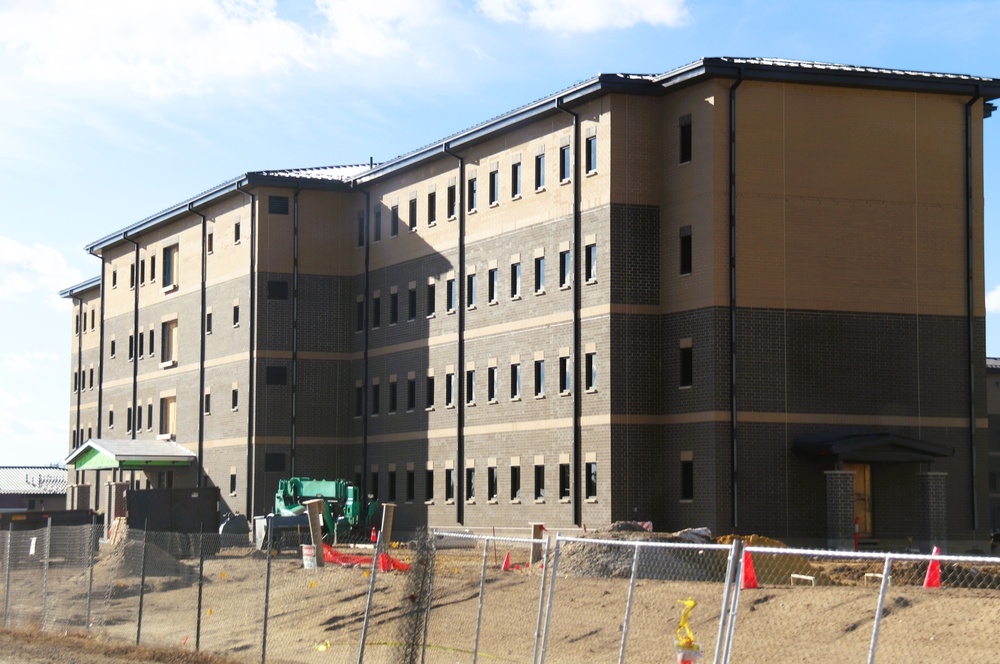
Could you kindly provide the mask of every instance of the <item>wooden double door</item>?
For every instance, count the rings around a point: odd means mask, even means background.
[[[844,463],[842,469],[854,472],[854,513],[857,520],[860,537],[871,537],[873,531],[872,526],[871,475],[871,465],[864,463]]]

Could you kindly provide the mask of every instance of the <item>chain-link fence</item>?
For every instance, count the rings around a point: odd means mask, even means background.
[[[357,532],[350,542],[324,546],[322,566],[301,551],[309,534],[292,530],[258,549],[246,535],[189,535],[126,530],[99,542],[100,528],[80,526],[0,532],[3,624],[8,627],[84,631],[109,640],[223,654],[248,662],[477,662],[674,661],[677,638],[690,638],[703,662],[996,661],[991,635],[1000,616],[1000,558],[880,553],[853,553],[696,542],[670,541],[640,533],[535,539],[438,532],[422,533],[411,542],[383,544]]]

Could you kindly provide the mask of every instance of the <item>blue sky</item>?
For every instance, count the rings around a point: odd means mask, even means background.
[[[1000,77],[1000,58],[993,33],[1000,22],[1000,2],[709,0],[171,0],[3,0],[0,4],[0,310],[0,442],[4,464],[45,464],[62,459],[67,451],[70,368],[70,307],[56,292],[98,273],[99,263],[81,250],[87,243],[247,171],[387,160],[602,72],[661,73],[705,56],[761,56]],[[987,353],[1000,357],[1000,115],[985,122]]]

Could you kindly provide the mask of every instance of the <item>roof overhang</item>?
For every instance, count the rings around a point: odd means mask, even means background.
[[[60,291],[58,295],[62,298],[74,298],[87,291],[94,289],[99,288],[101,283],[101,277],[98,275],[76,285]]]
[[[836,433],[814,436],[800,437],[793,442],[792,449],[802,455],[814,457],[829,457],[840,461],[857,462],[931,462],[937,459],[954,456],[955,450],[949,446],[890,433]]]
[[[143,470],[154,467],[190,466],[197,458],[195,454],[172,440],[97,440],[91,439],[73,451],[64,461],[67,466],[72,465],[75,470],[104,470],[108,469],[131,470]]]

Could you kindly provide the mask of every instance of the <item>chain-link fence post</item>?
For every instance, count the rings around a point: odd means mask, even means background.
[[[52,519],[48,516],[47,521],[45,540],[45,549],[43,563],[42,598],[41,607],[41,619],[40,624],[43,631],[45,630],[47,609],[48,589],[48,578],[51,543]]]
[[[629,587],[626,604],[619,655],[619,664],[623,664],[628,633],[629,622],[633,600],[640,548],[639,543],[634,543],[634,552],[631,570]]]
[[[88,550],[88,584],[86,610],[86,628],[89,632],[92,626],[92,606],[93,586],[95,562],[95,555],[96,517],[96,513],[92,518],[91,526],[88,532],[87,542]]]
[[[271,572],[273,553],[272,547],[273,543],[272,539],[273,531],[272,519],[268,515],[267,522],[267,557],[264,608],[262,636],[261,659],[262,664],[266,662],[269,609],[271,577]]]
[[[721,664],[724,650],[727,643],[727,627],[731,618],[731,614],[734,604],[732,591],[743,543],[738,539],[734,539],[730,551],[724,585],[723,596],[716,642],[713,664]]]
[[[427,602],[424,615],[423,636],[421,652],[421,664],[425,664],[426,652],[430,620],[430,614],[433,598],[433,590],[436,566],[436,540],[433,530],[430,536],[430,551],[429,574],[427,589]]]
[[[549,628],[551,620],[553,601],[553,597],[561,544],[560,535],[557,531],[556,536],[556,544],[551,568],[549,572],[551,579],[549,587],[549,593],[547,602],[545,624],[543,632],[541,652],[539,662],[539,664],[544,664],[545,660]]]
[[[473,664],[476,664],[478,653],[480,640],[485,584],[486,572],[490,539],[488,538],[483,540],[483,554],[478,602],[475,638],[473,656]]]
[[[140,645],[143,613],[144,594],[146,574],[146,560],[148,532],[148,519],[144,524],[142,548],[140,581],[139,592],[139,600],[136,635],[136,646]]]
[[[9,613],[10,577],[12,546],[13,523],[9,523],[6,552],[5,576],[4,595],[4,619],[3,624],[5,628],[9,626]]]
[[[725,664],[729,664],[731,653],[733,637],[739,602],[739,598],[741,591],[745,569],[744,568],[744,562],[746,555],[744,552],[745,545],[741,545],[738,549],[737,561],[737,568],[733,591],[732,608],[728,620],[727,633],[724,646],[724,655],[722,660]]]
[[[542,558],[542,564],[541,585],[539,593],[539,601],[534,639],[532,664],[536,664],[539,656],[539,648],[542,626],[542,621],[544,606],[545,593],[547,578],[547,572],[545,565],[548,560],[548,556],[551,540],[546,536],[545,541],[544,552]],[[533,542],[532,549],[536,545]]]
[[[891,578],[891,571],[892,555],[886,555],[880,587],[880,592],[878,597],[868,658],[868,664],[873,664],[877,645],[879,631],[883,610],[885,597]]]
[[[202,523],[199,534],[199,561],[198,584],[197,614],[196,627],[195,651],[200,651],[202,619],[203,596],[204,578],[204,564],[205,560],[204,551],[204,528]]]
[[[363,621],[358,658],[358,664],[363,664],[365,648],[371,610],[371,606],[373,597],[378,566],[378,562],[382,544],[382,533],[378,531],[377,540],[375,545],[370,576],[370,580]]]

